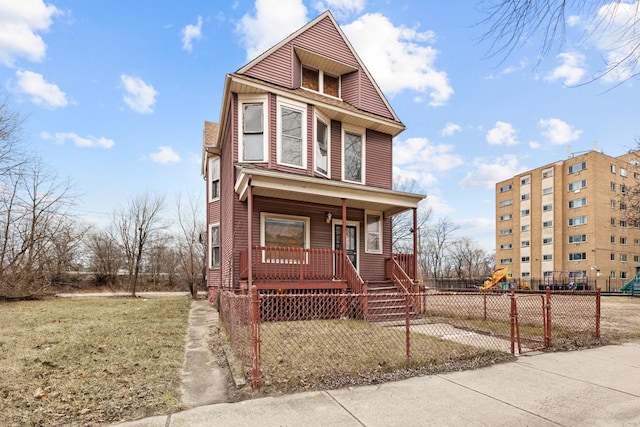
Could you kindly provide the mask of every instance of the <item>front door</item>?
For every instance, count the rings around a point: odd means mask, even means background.
[[[358,257],[357,250],[357,226],[346,224],[346,254],[351,261],[353,265],[356,269],[356,271],[358,267],[357,262]],[[334,247],[337,251],[342,249],[342,224],[335,222],[334,225]]]

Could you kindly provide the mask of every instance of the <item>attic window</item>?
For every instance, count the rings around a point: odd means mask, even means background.
[[[340,77],[335,76],[328,74],[323,71],[302,66],[302,80],[301,87],[335,97],[340,97]]]

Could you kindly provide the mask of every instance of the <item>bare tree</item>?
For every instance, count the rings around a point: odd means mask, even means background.
[[[487,260],[493,256],[480,247],[477,242],[468,237],[463,237],[454,241],[449,250],[450,262],[454,269],[457,278],[471,280],[483,278],[487,276],[491,273],[491,265],[487,264]]]
[[[565,26],[569,16],[584,13],[590,16],[586,36],[609,41],[605,58],[605,68],[594,79],[616,72],[625,80],[638,76],[638,62],[640,58],[640,9],[637,4],[619,0],[481,0],[480,8],[487,16],[481,23],[489,25],[481,39],[490,41],[489,56],[498,55],[505,59],[518,47],[538,35],[542,36],[542,54],[546,55],[555,46],[562,46],[565,38]]]
[[[193,299],[197,298],[198,284],[202,279],[202,272],[205,266],[206,251],[205,240],[202,236],[206,236],[206,227],[203,220],[204,216],[201,209],[201,205],[192,194],[184,202],[180,196],[176,202],[177,206],[178,222],[180,227],[181,233],[178,246],[179,250],[179,257],[185,280],[188,284],[189,290]]]
[[[114,237],[112,232],[106,231],[95,231],[89,233],[85,240],[85,249],[89,259],[89,267],[94,274],[97,284],[105,284],[111,288],[118,285],[118,273],[120,269],[124,264],[124,257],[121,249]]]
[[[141,269],[144,252],[150,240],[161,230],[165,228],[160,215],[164,208],[164,197],[144,193],[130,199],[126,208],[117,210],[114,214],[115,231],[124,254],[129,277],[129,286],[131,295],[135,297],[138,279]]]
[[[408,252],[410,247],[412,249],[414,228],[413,219],[413,211],[409,211],[396,215],[392,217],[392,230],[391,234],[392,238],[392,252],[399,253]],[[421,206],[418,207],[417,229],[415,232],[420,232],[427,224],[431,216],[432,211],[430,207]],[[394,183],[394,190],[398,191],[418,193],[416,181],[405,181],[401,182],[397,180]]]
[[[460,228],[453,224],[449,218],[441,218],[435,225],[426,228],[422,236],[421,256],[426,259],[422,262],[427,268],[428,273],[437,281],[444,276],[446,268],[446,258],[449,247],[453,242],[452,240],[453,234]]]

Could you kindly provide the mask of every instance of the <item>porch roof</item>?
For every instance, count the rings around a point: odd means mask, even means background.
[[[248,165],[236,165],[237,177],[234,189],[242,202],[248,198],[248,189],[250,185],[254,195],[334,206],[342,206],[342,199],[346,200],[347,207],[379,211],[383,212],[386,218],[413,208],[417,208],[419,202],[424,199],[425,195],[398,191],[343,182],[265,169]]]

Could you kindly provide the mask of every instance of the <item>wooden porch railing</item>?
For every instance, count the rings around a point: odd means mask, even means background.
[[[390,258],[390,277],[399,289],[401,289],[406,293],[413,293],[418,291],[415,288],[415,282],[407,273],[402,267],[396,258]]]
[[[388,279],[392,279],[392,261],[395,260],[399,266],[409,277],[414,279],[417,277],[415,272],[414,255],[410,254],[399,253],[397,254],[392,254],[390,258],[385,259],[385,277]]]
[[[345,257],[341,257],[344,261],[344,280],[346,278],[347,286],[351,289],[353,293],[360,294],[365,292],[365,286],[364,282],[348,257],[344,256]]]
[[[343,278],[343,256],[341,250],[278,247],[253,246],[252,274],[254,280],[338,280]],[[248,279],[248,251],[243,249],[240,253],[240,279]]]

